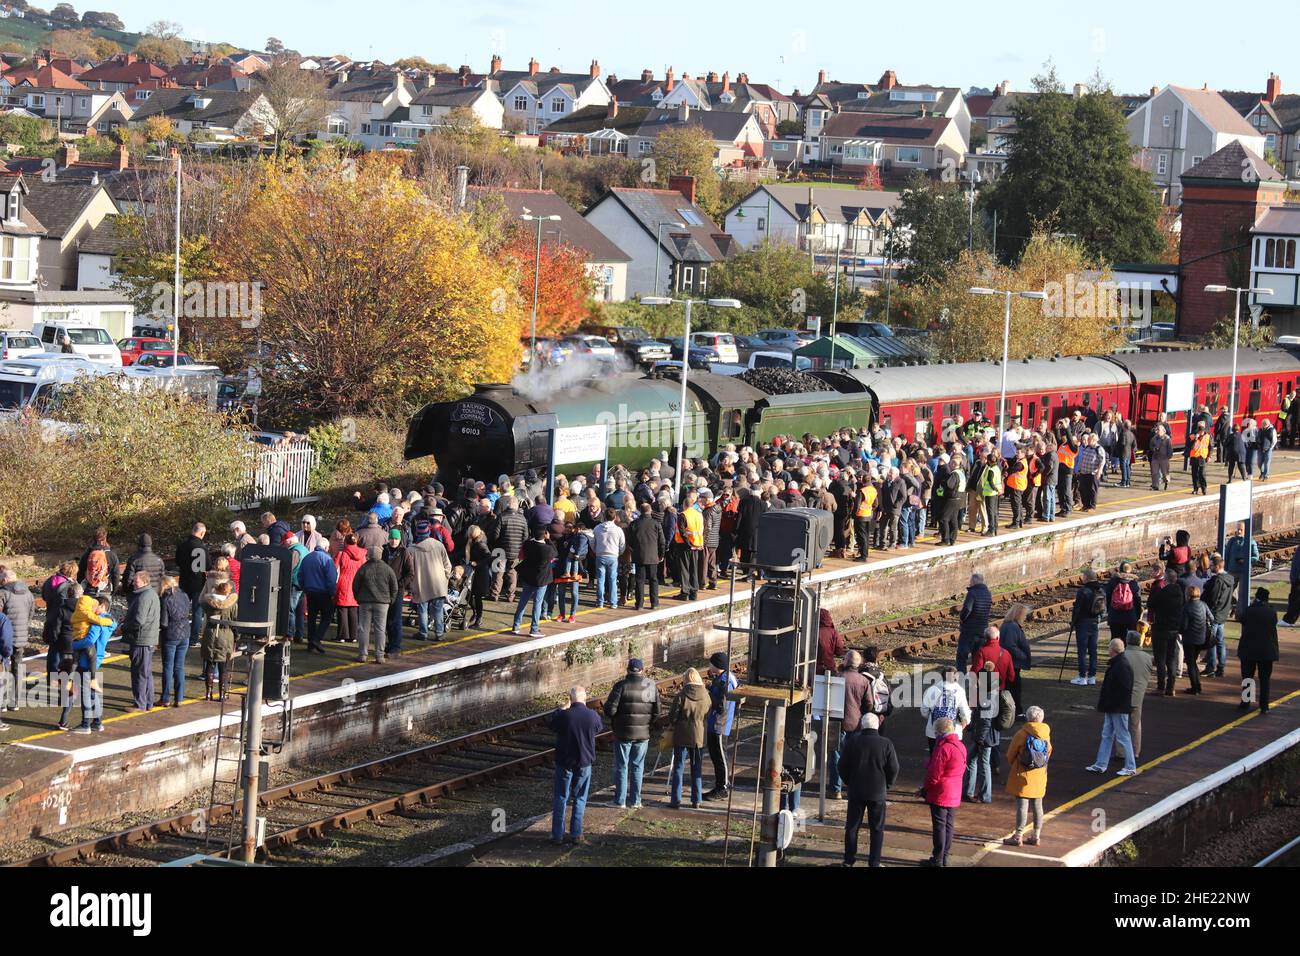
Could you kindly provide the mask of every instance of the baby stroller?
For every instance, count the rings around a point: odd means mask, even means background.
[[[474,570],[468,566],[459,566],[454,570],[445,601],[445,617],[447,630],[464,630],[470,613],[470,599]]]

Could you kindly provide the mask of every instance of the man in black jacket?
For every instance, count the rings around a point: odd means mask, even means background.
[[[165,570],[164,562],[152,547],[152,538],[148,533],[141,533],[137,540],[137,551],[128,558],[121,578],[125,588],[130,589],[136,573],[143,571],[149,574],[152,585],[156,590],[161,591],[162,581]]]
[[[495,601],[503,597],[508,604],[514,601],[517,578],[516,572],[521,550],[529,534],[528,521],[518,509],[518,500],[512,496],[507,498],[503,496],[506,504],[496,526],[494,536],[489,539],[491,546],[499,552],[499,561],[494,561],[495,568],[490,595],[491,600]]]
[[[540,622],[546,593],[553,580],[553,566],[557,557],[557,550],[549,541],[549,530],[540,526],[532,530],[532,537],[524,545],[522,555],[517,567],[521,594],[517,605],[511,634],[523,637],[522,627],[524,612],[530,600],[533,604],[529,637],[541,637]]]
[[[646,676],[643,661],[633,658],[628,663],[627,676],[613,686],[604,704],[604,711],[610,722],[615,739],[613,775],[615,791],[611,806],[621,808],[638,808],[642,807],[641,792],[644,761],[652,728],[659,715],[659,701],[656,683]]]
[[[1153,650],[1156,666],[1157,692],[1169,696],[1174,696],[1174,684],[1177,677],[1177,654],[1183,612],[1184,594],[1174,570],[1165,570],[1162,584],[1159,579],[1148,593],[1147,614],[1152,630]]]
[[[647,582],[649,605],[652,610],[659,607],[658,568],[667,552],[662,520],[654,516],[652,506],[648,503],[641,503],[640,515],[632,524],[629,535],[631,556],[635,569],[635,610],[641,610]]]
[[[1134,674],[1130,662],[1124,655],[1126,646],[1123,640],[1112,640],[1109,645],[1109,662],[1099,698],[1098,709],[1104,716],[1101,741],[1096,761],[1086,769],[1094,773],[1106,773],[1113,745],[1118,744],[1124,751],[1124,767],[1118,772],[1118,776],[1133,776],[1136,772],[1135,752],[1129,731],[1129,717],[1132,706]]]
[[[900,766],[892,740],[879,735],[879,717],[872,712],[861,716],[858,733],[849,734],[839,761],[838,771],[842,780],[848,782],[849,796],[846,820],[844,866],[853,866],[856,860],[859,831],[865,813],[870,834],[869,866],[878,868],[881,864],[886,813],[886,793],[898,778]]]
[[[1209,608],[1214,618],[1208,641],[1203,676],[1223,677],[1226,662],[1225,623],[1231,619],[1235,600],[1236,583],[1226,571],[1223,557],[1216,553],[1211,558],[1211,576],[1203,588],[1202,599]]]
[[[1149,441],[1147,450],[1151,473],[1152,490],[1158,491],[1167,490],[1170,460],[1172,456],[1172,443],[1165,431],[1164,426],[1157,424]]]
[[[189,537],[179,543],[176,554],[176,561],[180,588],[191,599],[190,643],[192,647],[198,645],[206,616],[200,604],[200,596],[206,582],[206,575],[209,568],[207,548],[204,542],[206,527],[201,523],[195,523]]]
[[[956,661],[957,669],[964,673],[970,657],[978,646],[988,625],[992,602],[991,594],[981,573],[972,575],[960,616],[960,627]]]

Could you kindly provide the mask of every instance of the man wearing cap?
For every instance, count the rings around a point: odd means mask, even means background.
[[[722,652],[716,652],[710,658],[708,674],[711,681],[709,690],[711,702],[706,724],[706,741],[714,771],[714,787],[702,798],[707,801],[725,799],[729,791],[729,776],[725,748],[725,738],[730,734],[735,711],[735,701],[727,700],[727,694],[737,686],[737,680],[730,670],[728,656]]]
[[[388,608],[386,620],[386,641],[384,649],[384,655],[399,653],[401,649],[402,631],[402,622],[405,606],[405,596],[411,585],[413,566],[410,550],[405,544],[402,528],[392,528],[389,533],[389,539],[383,551],[383,559],[393,571],[398,583],[396,598]]]
[[[420,640],[427,640],[429,635],[429,615],[433,615],[435,640],[441,640],[445,632],[445,603],[452,566],[442,538],[436,535],[434,521],[421,518],[413,524],[413,545],[410,550],[412,563],[410,592],[412,601],[416,609]]]
[[[314,552],[323,542],[328,549],[328,540],[316,530],[317,520],[313,515],[304,515],[301,522],[301,530],[298,536],[300,541],[309,553]]]
[[[256,539],[252,535],[248,533],[244,522],[237,520],[229,524],[229,530],[233,538],[236,549],[236,555],[237,557],[246,545],[256,543]]]
[[[718,577],[718,551],[721,539],[721,527],[722,509],[715,501],[713,492],[707,486],[699,490],[699,505],[701,512],[703,528],[703,549],[699,552],[700,560],[696,578],[698,584],[706,590],[716,590]]]
[[[642,806],[641,794],[644,762],[652,727],[659,715],[659,699],[655,682],[646,676],[643,662],[638,658],[629,659],[626,677],[615,684],[606,699],[604,709],[615,738],[613,775],[615,792],[610,806],[636,809]]]

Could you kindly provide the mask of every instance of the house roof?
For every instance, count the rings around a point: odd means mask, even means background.
[[[1198,180],[1226,180],[1240,183],[1282,181],[1282,177],[1270,164],[1235,140],[1180,175],[1181,181]],[[1253,173],[1253,179],[1244,175],[1248,169]]]
[[[6,78],[15,86],[27,84],[36,89],[44,89],[78,91],[84,91],[90,89],[84,83],[51,66],[46,66],[37,70],[31,71],[16,71],[6,74]]]
[[[653,95],[656,90],[662,91],[664,86],[663,81],[652,80],[648,82],[643,82],[639,79],[628,79],[606,84],[610,93],[618,99],[621,106],[650,107],[656,105],[657,101]]]
[[[590,223],[561,197],[549,190],[470,187],[469,192],[472,199],[481,202],[491,197],[497,197],[515,218],[526,213],[542,216],[560,215],[560,222],[543,222],[543,240],[566,243],[582,251],[589,262],[628,262],[632,258]]]
[[[845,112],[828,117],[822,135],[833,138],[866,138],[917,146],[934,146],[954,120],[948,117],[888,116],[855,112]]]
[[[500,95],[508,94],[516,85],[521,85],[533,96],[544,96],[558,88],[571,97],[575,97],[594,83],[599,83],[599,78],[586,73],[539,72],[531,75],[526,71],[500,71],[489,75],[485,78]]]
[[[690,202],[677,190],[645,189],[614,187],[603,201],[617,201],[653,238],[660,222],[682,222],[682,228],[668,227],[660,230],[660,245],[673,260],[710,262],[725,260],[732,252],[731,238],[711,220],[702,208]],[[691,213],[690,217],[683,217],[683,211]],[[690,219],[698,221],[699,225],[691,224]]]
[[[93,185],[86,181],[64,181],[46,182],[34,177],[28,184],[27,205],[45,226],[48,237],[59,238],[65,236],[103,187],[99,184]]]
[[[797,221],[807,221],[810,213],[809,198],[811,192],[813,205],[829,222],[848,223],[856,221],[861,212],[866,211],[873,221],[878,221],[883,213],[893,211],[901,201],[901,194],[896,192],[869,190],[850,190],[834,188],[819,189],[793,185],[765,185],[754,191],[766,191],[778,205]],[[729,209],[723,217],[742,204],[747,203],[754,192]]]
[[[138,122],[154,115],[163,115],[172,120],[196,121],[223,128],[234,128],[262,97],[260,93],[247,91],[160,89],[136,108],[132,121]],[[206,107],[200,107],[191,101],[197,96],[210,101]]]
[[[1261,135],[1257,129],[1246,123],[1241,114],[1216,91],[1207,89],[1196,89],[1170,85],[1169,89],[1173,91],[1210,126],[1219,132],[1256,137]]]
[[[82,253],[104,255],[116,255],[126,246],[127,242],[126,238],[118,228],[120,218],[116,216],[106,216],[78,245],[78,251]]]
[[[1252,229],[1253,233],[1266,234],[1289,235],[1300,235],[1300,206],[1279,206],[1267,209]]]
[[[46,231],[45,227],[28,207],[26,202],[23,202],[18,223],[6,219],[0,222],[0,232],[21,235],[44,235]],[[12,171],[2,170],[0,174],[0,192],[9,193],[16,186],[20,186],[23,192],[28,191],[28,185],[21,173]]]
[[[967,106],[973,118],[981,118],[985,117],[989,114],[990,109],[997,97],[991,94],[977,94],[966,97]]]
[[[389,71],[388,73],[368,74],[350,78],[345,82],[337,84],[329,89],[326,94],[327,99],[334,101],[369,102],[381,102],[392,94],[399,83],[405,82],[404,76]]]
[[[1249,115],[1258,107],[1270,115],[1277,123],[1284,133],[1292,133],[1300,130],[1300,94],[1286,94],[1277,96],[1272,102],[1265,102],[1263,93],[1236,91],[1221,91],[1220,95],[1244,117]]]
[[[554,121],[547,125],[545,132],[549,134],[572,134],[583,135],[597,132],[603,129],[611,129],[629,136],[634,135],[651,112],[650,107],[626,106],[620,101],[618,105],[617,115],[611,119],[608,115],[608,107],[604,105],[596,105],[585,107]]]
[[[139,60],[129,63],[122,59],[116,58],[100,64],[80,75],[79,79],[85,83],[98,82],[138,84],[152,79],[160,79],[167,76],[167,71],[152,62]]]
[[[684,126],[696,126],[702,128],[716,141],[735,142],[740,136],[753,114],[716,110],[691,109],[685,121],[679,120],[679,111],[675,108],[651,110],[638,130],[637,135],[655,139],[666,129]]]
[[[443,87],[436,86],[420,90],[411,101],[411,107],[423,105],[438,106],[451,108],[471,106],[485,95],[491,95],[490,92],[481,88],[456,86],[452,87]]]

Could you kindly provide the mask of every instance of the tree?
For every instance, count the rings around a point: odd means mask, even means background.
[[[421,56],[409,56],[398,60],[392,65],[399,70],[415,70],[427,73],[440,71],[440,67],[444,72],[448,69],[445,64],[441,65],[436,65]]]
[[[261,323],[254,331],[240,322],[215,323],[213,332],[232,347],[247,350],[256,337],[273,360],[262,376],[268,406],[294,410],[302,417],[353,415],[371,408],[401,406],[467,394],[475,382],[507,380],[518,361],[521,308],[512,271],[484,255],[466,221],[444,215],[391,163],[375,157],[353,165],[337,162],[262,164],[242,210],[218,241],[220,279],[263,283]]]
[[[98,62],[109,59],[121,53],[123,48],[116,42],[106,38],[95,36],[92,41],[92,49],[91,58]]]
[[[799,323],[805,315],[831,315],[833,290],[826,277],[813,271],[807,255],[792,245],[772,243],[766,240],[748,249],[740,251],[725,261],[715,265],[709,271],[709,291],[712,296],[738,299],[745,305],[766,314],[770,323],[787,327]],[[841,289],[841,306],[845,304],[845,290]]]
[[[277,38],[271,37],[266,40],[265,48],[266,52],[274,56],[279,56],[285,52],[285,45]]]
[[[87,27],[118,31],[125,31],[125,26],[122,20],[115,13],[103,11],[86,11],[82,16],[81,21],[83,25]]]
[[[274,117],[277,149],[283,141],[293,141],[314,134],[324,128],[326,119],[330,112],[330,104],[326,97],[326,78],[317,71],[301,69],[294,57],[279,56],[261,73],[262,83],[261,90]]]
[[[171,40],[179,38],[183,32],[183,27],[178,22],[159,19],[153,22],[144,30],[145,35],[164,40]]]
[[[50,19],[59,22],[75,24],[80,22],[80,17],[73,6],[68,3],[59,3],[50,11],[49,15]]]
[[[538,306],[537,335],[562,335],[574,331],[589,315],[588,303],[593,289],[593,280],[586,267],[585,254],[569,244],[543,239],[540,270],[537,274]],[[531,327],[531,304],[534,285],[536,254],[536,228],[521,228],[517,222],[510,231],[511,238],[502,251],[503,262],[514,267],[521,310],[521,336],[527,335]]]
[[[1004,261],[1013,261],[1035,230],[1048,225],[1064,234],[1077,236],[1091,254],[1109,261],[1155,261],[1165,245],[1157,227],[1158,205],[1149,176],[1135,165],[1123,117],[1109,90],[1097,82],[1078,98],[1064,92],[1053,68],[1046,75],[1035,78],[1035,93],[1022,98],[1014,107],[1017,131],[1010,144],[1005,170],[994,185],[990,205],[999,213],[999,254]]]
[[[46,43],[49,49],[74,59],[94,57],[97,39],[89,29],[60,29],[51,32],[46,39]]]
[[[714,169],[715,145],[709,133],[700,126],[687,125],[671,127],[661,132],[655,141],[653,155],[645,169],[653,171],[652,181],[660,188],[667,188],[670,177],[690,175],[695,178],[696,201],[711,217],[716,218],[724,211],[721,206],[721,185]]]
[[[26,117],[9,114],[0,115],[0,141],[21,144],[26,147],[34,146],[54,138],[54,132],[51,123],[34,117]]]
[[[135,51],[141,58],[166,66],[173,66],[179,63],[189,55],[190,47],[184,41],[177,39],[166,39],[150,36],[144,36],[137,45]]]
[[[967,248],[970,223],[968,201],[956,184],[936,182],[916,172],[901,195],[899,204],[892,217],[895,225],[892,258],[907,262],[900,274],[901,281],[908,283],[936,282]]]
[[[1031,237],[1015,267],[998,264],[987,251],[963,252],[939,280],[928,285],[923,300],[915,304],[922,312],[921,321],[935,329],[932,339],[938,357],[955,361],[977,361],[1001,352],[997,347],[1003,337],[1005,301],[1002,296],[977,296],[969,293],[971,287],[1045,291],[1047,299],[1036,300],[1013,297],[1009,352],[1011,359],[1110,352],[1124,342],[1118,328],[1125,320],[1110,282],[1110,273],[1105,264],[1091,257],[1079,241],[1055,238],[1040,232]]]

